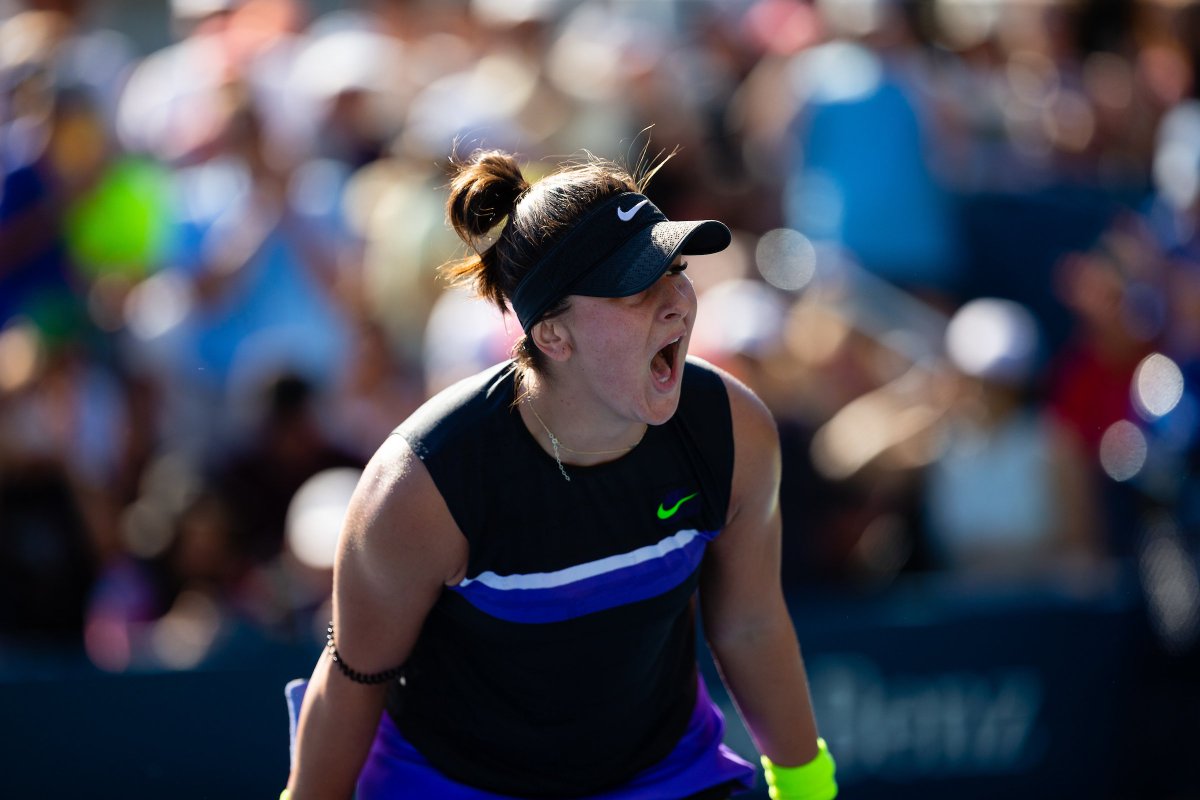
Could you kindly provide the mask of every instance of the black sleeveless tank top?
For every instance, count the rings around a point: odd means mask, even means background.
[[[515,366],[503,363],[438,394],[397,429],[425,465],[470,545],[466,580],[443,591],[425,623],[400,680],[390,686],[386,708],[402,734],[439,770],[457,781],[499,793],[525,797],[582,796],[616,786],[667,755],[685,730],[696,699],[694,595],[707,542],[718,536],[727,514],[733,467],[733,439],[728,397],[722,379],[703,362],[688,360],[678,411],[666,424],[650,427],[634,450],[612,462],[590,467],[567,466],[570,482],[529,433],[514,406]]]

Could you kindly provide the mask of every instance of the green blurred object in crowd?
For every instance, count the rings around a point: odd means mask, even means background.
[[[66,244],[74,262],[83,274],[89,277],[116,276],[134,280],[144,277],[157,268],[165,250],[169,229],[167,174],[161,166],[145,159],[126,157],[115,161],[98,180],[95,186],[70,206],[66,218]]]

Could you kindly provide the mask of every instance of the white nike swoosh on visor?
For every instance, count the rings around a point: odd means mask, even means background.
[[[627,211],[623,210],[619,207],[617,209],[617,214],[620,220],[624,222],[630,221],[636,214],[639,209],[644,205],[649,202],[649,199],[643,199]]]

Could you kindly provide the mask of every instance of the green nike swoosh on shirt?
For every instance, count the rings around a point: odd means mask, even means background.
[[[683,503],[697,496],[698,493],[693,493],[679,500],[674,506],[669,509],[664,509],[661,502],[657,510],[657,515],[660,520],[665,520],[670,518],[678,512]]]

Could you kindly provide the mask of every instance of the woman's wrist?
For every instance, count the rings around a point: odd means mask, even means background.
[[[813,760],[803,765],[788,767],[776,765],[764,754],[761,758],[771,800],[832,800],[838,792],[835,776],[836,765],[823,739],[817,738],[818,754]]]

